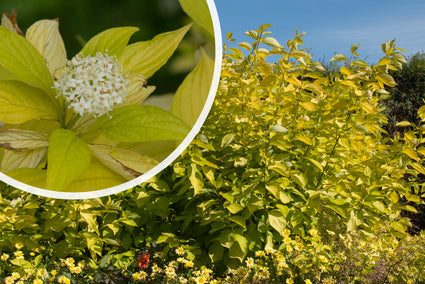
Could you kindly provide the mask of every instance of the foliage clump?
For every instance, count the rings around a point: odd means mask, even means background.
[[[424,235],[411,237],[406,232],[410,225],[409,219],[401,215],[402,210],[416,212],[415,208],[404,201],[420,204],[422,183],[416,178],[425,172],[422,128],[414,126],[402,136],[386,137],[382,127],[387,121],[380,101],[388,96],[387,86],[396,86],[387,69],[399,69],[405,60],[393,41],[382,44],[385,55],[376,66],[359,59],[358,46],[353,46],[349,58],[341,54],[334,56],[332,61],[342,63],[338,73],[324,75],[323,66],[302,48],[303,34],[298,34],[284,47],[270,36],[266,25],[257,30],[246,32],[252,43],[242,42],[230,48],[231,34],[226,44],[221,79],[215,104],[204,126],[197,137],[179,159],[154,178],[138,187],[114,196],[76,202],[40,198],[9,188],[3,190],[0,246],[4,252],[20,241],[29,251],[47,242],[58,258],[83,258],[88,251],[91,257],[85,261],[87,266],[100,270],[111,268],[124,271],[133,265],[131,273],[151,273],[154,266],[134,268],[138,255],[147,250],[162,261],[162,268],[168,267],[176,249],[181,247],[185,253],[184,257],[200,271],[202,266],[213,267],[216,280],[225,283],[259,283],[267,281],[285,283],[348,283],[354,281],[377,283],[398,283],[408,281],[424,281]],[[269,55],[276,55],[280,58],[275,64],[267,60]],[[196,272],[183,271],[194,277]]]

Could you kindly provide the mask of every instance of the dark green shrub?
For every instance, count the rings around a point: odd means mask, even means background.
[[[388,120],[388,124],[382,126],[388,133],[391,137],[396,132],[403,132],[407,127],[397,127],[396,124],[403,121],[408,121],[417,124],[421,121],[420,120],[417,115],[418,109],[424,104],[425,96],[425,53],[417,53],[410,58],[407,64],[404,64],[403,69],[397,70],[390,70],[390,73],[397,84],[394,88],[387,88],[390,93],[390,98],[383,101],[383,105],[387,108],[384,113],[386,113]]]

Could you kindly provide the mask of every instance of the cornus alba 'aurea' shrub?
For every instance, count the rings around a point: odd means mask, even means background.
[[[229,267],[238,267],[253,251],[265,248],[284,249],[285,229],[302,238],[314,227],[321,236],[330,240],[341,233],[358,231],[365,237],[380,231],[391,236],[404,235],[410,223],[409,219],[400,217],[401,210],[416,211],[404,201],[421,203],[421,184],[417,180],[418,175],[425,174],[423,163],[423,130],[417,127],[403,137],[384,138],[382,126],[386,121],[380,101],[389,95],[384,86],[394,86],[395,82],[386,71],[400,67],[405,60],[393,41],[381,45],[385,55],[376,66],[359,59],[358,46],[351,47],[351,56],[337,55],[331,61],[343,62],[340,71],[327,77],[324,67],[302,48],[302,34],[298,34],[283,47],[266,31],[267,25],[258,30],[245,33],[254,41],[238,43],[238,48],[226,46],[220,85],[214,108],[200,134],[179,161],[150,185],[145,185],[142,204],[148,204],[163,194],[157,194],[156,190],[178,192],[182,198],[165,194],[173,205],[167,207],[181,224],[178,230],[165,233],[157,240],[167,246],[181,239],[194,238],[196,244],[194,252],[200,247],[206,257],[218,266],[224,262]],[[267,60],[270,55],[280,56],[275,64]]]
[[[370,65],[359,59],[356,45],[352,49],[352,58],[337,54],[333,60],[343,60],[340,72],[327,76],[321,66],[302,47],[302,35],[298,34],[284,47],[268,35],[267,26],[262,26],[259,30],[247,32],[253,43],[240,42],[237,48],[226,45],[220,84],[215,104],[199,135],[179,159],[153,179],[135,188],[113,196],[75,202],[41,198],[7,187],[3,189],[0,239],[5,261],[0,263],[8,269],[3,278],[22,267],[9,262],[15,258],[12,248],[18,241],[26,245],[20,250],[29,262],[28,254],[43,245],[47,248],[42,259],[67,258],[84,259],[87,266],[103,273],[103,277],[122,272],[135,281],[183,281],[202,276],[202,264],[215,272],[203,271],[222,283],[279,281],[285,283],[340,283],[353,281],[377,283],[423,281],[424,237],[405,234],[410,220],[399,215],[402,210],[415,210],[403,201],[420,203],[421,184],[416,181],[417,175],[425,173],[423,162],[424,155],[422,130],[413,126],[403,137],[383,138],[381,126],[387,120],[382,113],[380,102],[386,95],[385,84],[394,85],[386,70],[398,67],[403,60],[393,41],[383,44],[384,58],[378,65]],[[267,60],[269,55],[279,55],[276,63]],[[140,255],[145,261],[138,266]],[[150,257],[147,265],[146,256],[146,249]]]
[[[4,14],[0,29],[0,121],[5,124],[0,132],[0,142],[2,149],[1,171],[22,182],[42,188],[61,191],[78,191],[97,190],[117,185],[141,175],[159,163],[160,159],[155,153],[161,152],[160,157],[166,157],[187,134],[191,127],[182,119],[186,115],[174,109],[173,113],[154,107],[139,104],[154,91],[155,87],[147,85],[147,79],[163,66],[172,55],[191,25],[155,36],[152,40],[128,44],[131,36],[139,29],[135,27],[112,28],[100,33],[89,40],[79,53],[69,60],[59,31],[57,20],[41,20],[29,27],[25,36],[17,28],[15,17]],[[165,143],[165,150],[152,152],[145,144],[158,141]],[[210,77],[205,83],[205,89],[209,90]],[[206,54],[204,60],[211,64]],[[212,77],[212,71],[205,75]]]

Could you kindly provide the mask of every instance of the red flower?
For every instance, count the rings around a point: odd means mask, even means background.
[[[138,265],[140,269],[144,269],[148,267],[150,255],[148,252],[149,251],[144,251],[143,250],[142,255],[139,255],[138,260]]]

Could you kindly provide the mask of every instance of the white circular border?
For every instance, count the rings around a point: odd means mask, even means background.
[[[221,29],[217,12],[216,7],[213,0],[206,0],[208,5],[213,24],[215,41],[215,63],[213,77],[209,93],[205,104],[199,117],[189,133],[173,152],[156,166],[143,175],[120,185],[100,190],[85,192],[62,192],[43,189],[20,182],[0,172],[0,180],[1,180],[14,187],[30,193],[45,197],[61,199],[87,199],[105,196],[125,191],[142,183],[153,177],[169,165],[182,153],[195,137],[205,121],[214,101],[216,92],[217,92],[221,72],[222,52],[222,44]]]

